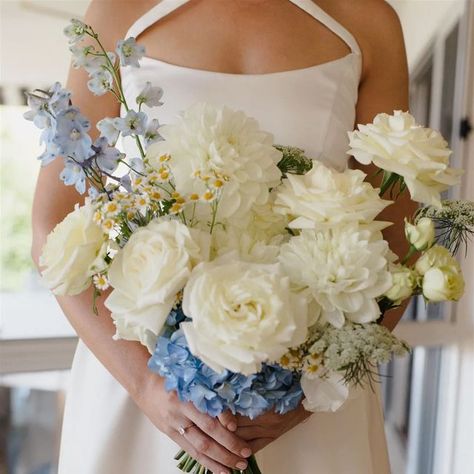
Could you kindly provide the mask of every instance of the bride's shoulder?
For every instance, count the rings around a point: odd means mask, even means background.
[[[386,0],[360,0],[356,2],[344,0],[321,0],[321,4],[325,4],[330,9],[329,13],[339,20],[353,35],[359,44],[362,51],[364,66],[363,76],[367,74],[372,70],[378,69],[380,65],[386,65],[388,57],[394,66],[405,67],[406,55],[402,27],[399,17],[395,9]]]
[[[131,1],[115,0],[103,1],[105,0],[92,0],[89,5],[85,15],[85,22],[90,25],[107,41],[115,41],[119,38],[123,38],[130,27],[133,23],[150,9],[159,2],[155,0],[135,0]]]

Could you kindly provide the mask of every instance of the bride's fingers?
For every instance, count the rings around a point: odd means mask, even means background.
[[[238,436],[244,440],[248,441],[253,440],[257,438],[267,437],[272,435],[272,430],[267,427],[260,426],[256,425],[257,426],[239,426],[236,432],[237,436]]]
[[[211,417],[200,412],[191,404],[186,404],[184,410],[184,414],[206,434],[215,440],[229,451],[234,454],[243,458],[249,457],[252,453],[249,444],[223,426],[218,419]]]
[[[176,431],[169,436],[188,454],[202,465],[208,469],[212,472],[218,474],[231,474],[230,470],[227,466],[223,465],[215,460],[210,458],[203,453],[199,452],[193,445],[192,443],[187,440],[185,436],[181,435]]]
[[[237,420],[236,416],[232,414],[229,410],[227,410],[219,415],[218,418],[222,425],[226,427],[229,431],[235,432],[237,428]]]
[[[202,432],[198,426],[192,426],[191,428],[187,429],[184,435],[187,441],[191,443],[198,452],[209,458],[214,460],[223,465],[235,469],[243,470],[247,468],[248,462],[244,459],[230,452],[220,444],[210,437]]]

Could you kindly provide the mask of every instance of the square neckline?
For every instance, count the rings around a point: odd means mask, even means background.
[[[274,76],[284,75],[296,73],[304,73],[337,65],[355,57],[360,57],[353,50],[345,55],[335,59],[312,65],[299,68],[275,71],[271,71],[262,73],[236,73],[221,71],[216,71],[208,69],[198,68],[176,64],[161,59],[143,55],[142,60],[157,64],[184,72],[206,75],[212,75],[232,77],[245,77],[254,78]]]

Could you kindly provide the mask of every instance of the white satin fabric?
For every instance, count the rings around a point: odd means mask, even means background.
[[[311,0],[289,0],[322,23],[345,41],[351,50],[346,56],[323,64],[290,71],[262,74],[227,74],[174,65],[145,56],[139,68],[121,68],[121,74],[125,93],[130,104],[134,104],[136,96],[147,81],[164,88],[163,107],[145,110],[149,116],[158,118],[161,123],[172,122],[179,111],[200,100],[242,110],[259,121],[262,128],[274,134],[276,143],[302,147],[309,156],[322,160],[341,170],[347,165],[348,131],[353,129],[361,67],[361,54],[358,44],[350,33]],[[80,341],[72,367],[71,382],[66,404],[61,443],[59,474],[178,474],[173,457],[179,447],[164,435],[139,411],[126,392]],[[315,414],[258,453],[257,458],[264,474],[385,474],[390,472],[388,461],[379,393],[366,390],[359,393],[338,412]],[[127,36],[137,36],[165,15],[185,4],[189,0],[163,0],[132,25]],[[127,139],[122,143],[129,157],[138,156],[134,143]]]

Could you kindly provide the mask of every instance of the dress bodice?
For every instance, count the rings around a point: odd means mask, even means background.
[[[273,134],[277,144],[297,146],[305,150],[307,156],[321,160],[339,169],[343,169],[347,162],[348,137],[347,132],[353,129],[361,68],[361,51],[354,37],[339,23],[311,0],[289,0],[295,5],[322,23],[349,45],[351,52],[344,57],[309,67],[286,71],[258,74],[238,74],[217,72],[180,66],[145,56],[141,61],[141,68],[121,67],[120,71],[125,95],[129,103],[133,104],[147,81],[164,89],[163,106],[151,109],[144,108],[150,118],[158,118],[161,124],[172,122],[180,111],[197,102],[203,101],[218,105],[226,105],[235,110],[242,110],[259,121],[261,128]],[[150,26],[190,0],[163,0],[135,22],[126,35],[136,37]],[[122,145],[129,156],[137,155],[134,142],[127,137]]]

